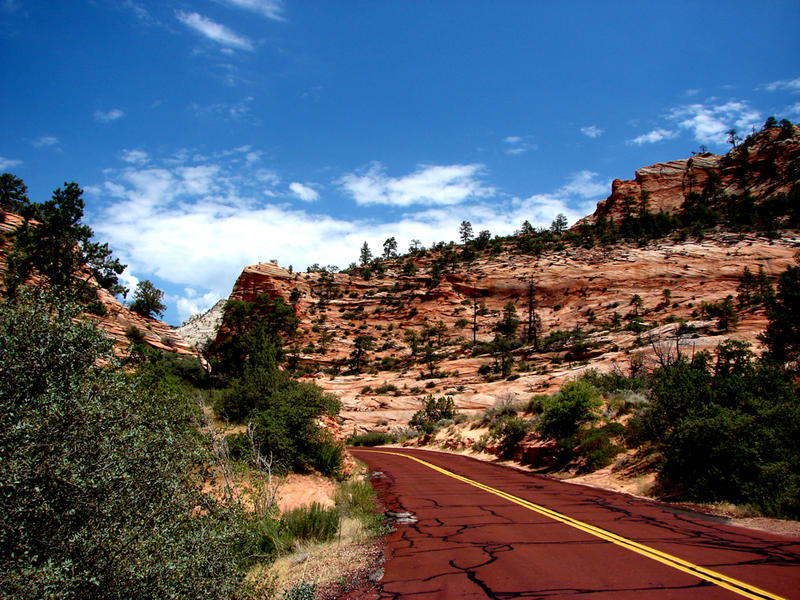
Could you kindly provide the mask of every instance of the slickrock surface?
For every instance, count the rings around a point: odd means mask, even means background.
[[[190,345],[201,351],[215,338],[222,322],[226,300],[221,298],[215,305],[203,314],[193,315],[180,326],[175,328],[175,332],[179,335]]]
[[[431,257],[411,258],[417,269],[416,276],[402,275],[402,260],[386,261],[385,277],[367,279],[344,273],[291,273],[269,263],[246,268],[234,287],[231,298],[253,300],[258,293],[268,293],[289,302],[294,289],[296,311],[301,323],[294,347],[301,363],[319,369],[314,382],[342,398],[345,431],[405,425],[426,394],[452,394],[459,409],[468,413],[482,409],[508,393],[522,400],[534,393],[554,391],[561,382],[588,368],[628,370],[633,353],[652,356],[654,349],[665,352],[673,348],[677,318],[687,320],[697,331],[679,341],[682,354],[714,348],[728,337],[757,344],[757,336],[767,324],[763,312],[741,313],[737,328],[720,335],[713,321],[702,321],[697,315],[701,302],[716,302],[735,295],[744,266],[757,273],[760,266],[773,277],[790,265],[800,245],[800,235],[790,233],[775,241],[759,235],[719,234],[697,242],[665,240],[642,247],[623,243],[609,249],[572,248],[535,257],[505,252],[493,257],[484,256],[446,276],[433,288],[427,289]],[[506,302],[514,302],[521,320],[520,331],[526,329],[529,280],[534,280],[534,303],[544,331],[581,329],[594,347],[582,355],[570,357],[563,351],[543,353],[515,351],[515,362],[526,361],[529,370],[510,380],[496,379],[477,373],[480,367],[496,361],[489,353],[474,355],[464,342],[472,342],[473,301],[485,302],[486,312],[477,316],[477,342],[491,342]],[[418,331],[441,322],[446,326],[440,344],[435,344],[437,376],[431,379],[421,351],[414,357],[403,333],[409,329]],[[355,339],[362,334],[374,337],[374,348],[366,353],[370,365],[359,374],[346,374]],[[636,293],[644,300],[640,315],[648,330],[640,333],[623,329],[635,308],[630,303]],[[397,361],[394,370],[385,370],[381,360]],[[664,289],[670,290],[670,305],[664,305]],[[612,326],[615,312],[621,316],[620,326]],[[323,332],[332,339],[322,343]]]

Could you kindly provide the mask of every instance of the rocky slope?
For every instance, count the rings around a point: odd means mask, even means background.
[[[715,185],[719,193],[731,197],[749,193],[756,202],[777,194],[786,193],[800,180],[800,146],[798,142],[799,126],[771,128],[752,136],[725,155],[702,153],[689,158],[661,163],[638,169],[633,180],[613,180],[611,196],[599,203],[595,212],[578,223],[593,223],[599,218],[621,220],[629,209],[638,210],[643,199],[651,212],[674,212],[680,208],[689,193],[700,193],[710,182]]]
[[[654,242],[586,248],[575,245],[554,245],[539,255],[522,253],[515,238],[496,240],[476,256],[465,258],[463,247],[444,247],[380,261],[367,273],[363,271],[293,273],[269,262],[246,267],[234,286],[230,299],[253,301],[262,292],[292,303],[301,323],[290,353],[318,385],[342,398],[345,431],[404,426],[425,394],[451,394],[461,411],[477,411],[508,395],[526,399],[530,394],[554,390],[561,382],[587,368],[627,370],[640,359],[655,361],[671,353],[712,349],[728,337],[758,344],[757,337],[767,323],[762,310],[739,311],[739,325],[722,332],[715,321],[702,318],[701,305],[735,298],[744,266],[773,278],[790,264],[800,245],[799,233],[785,230],[779,237],[717,230],[700,239],[665,238]],[[758,200],[788,190],[800,180],[800,130],[794,126],[789,138],[781,127],[757,135],[727,156],[704,155],[640,169],[632,182],[615,181],[611,194],[585,222],[618,216],[623,198],[646,196],[650,211],[676,211],[692,188],[713,179],[718,190],[738,191],[743,164],[752,172],[746,189]],[[541,321],[541,338],[555,331],[562,339],[537,352],[529,343],[513,351],[514,373],[505,379],[495,372],[501,357],[490,348],[507,303],[513,303],[521,322],[516,335],[525,337],[530,306]],[[350,372],[358,339],[371,338],[360,372]],[[687,321],[691,332],[679,333],[678,321]],[[416,353],[409,331],[421,338]],[[433,348],[426,358],[424,348],[427,338]]]
[[[420,405],[419,399],[426,394],[452,394],[460,410],[480,410],[508,393],[523,398],[533,393],[549,391],[587,367],[630,369],[632,355],[672,351],[678,319],[688,320],[697,330],[679,341],[683,353],[714,347],[729,336],[755,343],[766,322],[763,312],[742,313],[737,327],[728,333],[719,333],[714,322],[697,318],[701,302],[716,302],[736,294],[743,267],[756,271],[762,266],[771,277],[787,268],[800,245],[800,235],[791,233],[776,241],[762,236],[722,234],[699,241],[681,242],[666,240],[643,247],[622,244],[609,249],[567,249],[533,258],[506,251],[495,256],[480,258],[468,266],[447,275],[433,289],[425,286],[431,258],[414,258],[420,276],[402,275],[398,261],[388,263],[384,278],[365,280],[357,275],[309,273],[292,274],[274,265],[249,266],[235,286],[232,297],[252,301],[257,293],[271,293],[290,301],[293,290],[300,294],[294,305],[302,326],[294,347],[300,362],[320,371],[313,377],[318,385],[339,395],[344,404],[343,418],[354,428],[372,428],[380,424],[401,426]],[[544,332],[579,330],[585,337],[586,352],[571,355],[567,349],[536,352],[524,347],[515,351],[516,373],[506,380],[478,371],[493,366],[497,358],[485,350],[475,355],[469,347],[475,299],[485,304],[485,312],[477,316],[477,342],[491,342],[505,303],[514,302],[523,323],[527,320],[528,284],[534,282],[533,300]],[[423,330],[444,323],[443,333],[434,337],[434,378],[421,352],[414,356],[403,332]],[[374,349],[367,351],[368,367],[362,373],[344,374],[357,337],[366,335],[374,338]],[[639,311],[645,331],[626,329],[638,310],[630,302],[637,293],[644,302]],[[664,289],[671,291],[669,304],[664,304]]]
[[[185,342],[201,351],[215,338],[220,327],[224,313],[225,305],[227,300],[221,299],[209,310],[202,314],[193,315],[180,326],[174,329],[175,333],[180,336]]]
[[[130,337],[132,333],[141,336],[142,342],[154,348],[170,351],[184,355],[198,355],[197,351],[180,336],[175,330],[165,323],[156,319],[145,318],[131,311],[104,289],[98,288],[96,292],[96,299],[106,308],[106,315],[102,317],[90,314],[84,314],[85,320],[93,322],[109,336],[115,340],[119,353],[125,353],[131,344]],[[4,276],[6,269],[5,257],[13,241],[13,234],[22,223],[22,218],[18,215],[0,210],[0,282]]]

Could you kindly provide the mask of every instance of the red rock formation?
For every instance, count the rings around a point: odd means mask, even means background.
[[[638,169],[633,180],[613,180],[611,196],[597,204],[596,212],[575,224],[591,223],[601,216],[618,221],[624,218],[627,205],[632,204],[634,213],[638,210],[642,198],[646,198],[648,209],[652,212],[674,212],[681,207],[687,195],[693,192],[700,192],[710,176],[719,176],[718,190],[729,196],[738,196],[747,191],[757,202],[777,193],[785,193],[800,180],[800,138],[800,127],[794,126],[792,136],[788,137],[783,129],[775,127],[756,134],[724,156],[707,153],[696,155],[690,158],[661,163]],[[747,172],[747,190],[743,187],[741,170],[743,166]]]

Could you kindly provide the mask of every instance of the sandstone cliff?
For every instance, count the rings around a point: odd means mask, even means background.
[[[368,278],[364,271],[293,273],[267,262],[245,268],[232,290],[231,299],[252,301],[263,292],[293,305],[300,322],[298,337],[291,341],[290,354],[320,386],[341,396],[346,431],[404,425],[425,394],[451,394],[462,412],[481,409],[508,394],[522,399],[533,393],[548,392],[586,368],[629,370],[638,360],[656,361],[668,353],[689,353],[713,348],[729,337],[759,345],[757,337],[767,323],[763,309],[739,310],[739,324],[727,332],[702,314],[701,305],[735,298],[744,266],[773,278],[790,264],[800,244],[798,232],[784,230],[780,236],[752,233],[731,233],[718,228],[697,239],[665,238],[647,243],[621,243],[606,247],[554,244],[538,255],[521,251],[516,237],[497,241],[474,257],[465,258],[463,247],[444,247],[377,262]],[[731,195],[742,193],[741,170],[747,168],[747,191],[758,200],[787,191],[800,180],[800,142],[796,126],[788,139],[779,127],[762,133],[724,157],[706,154],[640,169],[634,181],[615,182],[611,194],[587,220],[619,216],[623,198],[646,196],[650,211],[677,211],[688,194],[712,178],[716,189]],[[562,345],[557,339],[535,351],[529,341],[513,351],[514,371],[509,378],[496,373],[501,356],[490,347],[507,303],[513,303],[521,322],[516,335],[524,337],[531,306],[541,323],[540,340],[551,333],[571,341]],[[363,369],[349,373],[357,339],[365,335],[373,340]],[[432,352],[414,351],[413,335],[429,339]],[[690,333],[680,334],[679,322],[689,323]]]
[[[643,199],[650,211],[676,212],[690,193],[701,193],[711,180],[721,195],[737,196],[747,193],[757,202],[779,193],[787,193],[800,179],[800,144],[798,140],[799,127],[795,126],[790,129],[774,127],[751,136],[724,156],[704,152],[689,158],[661,163],[638,169],[633,180],[614,179],[610,197],[598,203],[596,211],[580,222],[592,223],[601,217],[618,221],[624,218],[627,209],[637,211]]]

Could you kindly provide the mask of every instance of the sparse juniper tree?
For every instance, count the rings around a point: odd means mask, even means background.
[[[366,351],[373,349],[373,337],[365,335],[360,335],[355,340],[353,349],[350,355],[351,365],[356,372],[360,371],[361,368],[366,359]]]
[[[156,287],[148,280],[143,280],[138,283],[134,295],[134,299],[130,307],[132,311],[146,318],[154,318],[157,316],[162,316],[167,307],[163,302],[164,292]]]
[[[462,221],[459,230],[459,235],[461,240],[464,245],[473,238],[473,231],[472,226],[470,222],[465,220],[466,221]]]
[[[534,233],[534,229],[528,220],[525,220],[522,225],[520,232],[521,235],[529,235]]]
[[[27,188],[23,181],[12,174],[8,173],[3,173],[0,177],[0,209],[8,212],[12,212],[20,214],[29,203],[29,199],[27,195]]]
[[[422,245],[420,240],[416,239],[412,239],[408,250],[409,253],[415,253],[421,250],[422,249]]]
[[[425,362],[429,370],[429,375],[432,379],[436,373],[436,363],[440,357],[434,352],[433,346],[429,343],[425,347]]]
[[[373,256],[371,251],[367,242],[365,241],[361,248],[360,255],[360,262],[361,266],[367,266],[371,261]]]
[[[418,352],[420,339],[418,334],[416,330],[410,329],[406,329],[404,333],[404,340],[409,346],[411,351],[411,355],[414,356]]]
[[[643,307],[644,303],[642,298],[639,294],[635,294],[630,301],[629,305],[634,307],[635,316],[639,316],[639,310]]]
[[[568,223],[568,219],[563,213],[559,213],[552,222],[550,228],[551,232],[555,234],[560,234],[566,231]]]
[[[742,141],[741,137],[737,135],[737,131],[734,127],[725,132],[728,136],[727,141],[734,148],[736,147],[737,143]]]
[[[790,369],[796,372],[800,369],[800,266],[791,266],[785,271],[779,275],[777,295],[769,298],[767,302],[769,323],[761,338],[767,347],[770,354],[776,362],[789,365]]]
[[[768,117],[764,124],[762,128],[762,131],[767,130],[771,128],[778,127],[778,123],[777,119],[773,116],[769,116],[771,117]]]
[[[397,256],[397,243],[395,237],[389,237],[383,244],[383,257],[386,259]]]
[[[542,321],[536,311],[536,304],[534,295],[535,283],[533,277],[528,280],[528,288],[527,292],[528,300],[528,319],[526,335],[526,341],[533,344],[534,350],[539,350],[540,337],[542,332]]]
[[[513,337],[519,325],[520,321],[515,306],[513,302],[507,302],[503,308],[503,313],[501,321],[497,324],[497,329],[504,337],[509,338]]]

